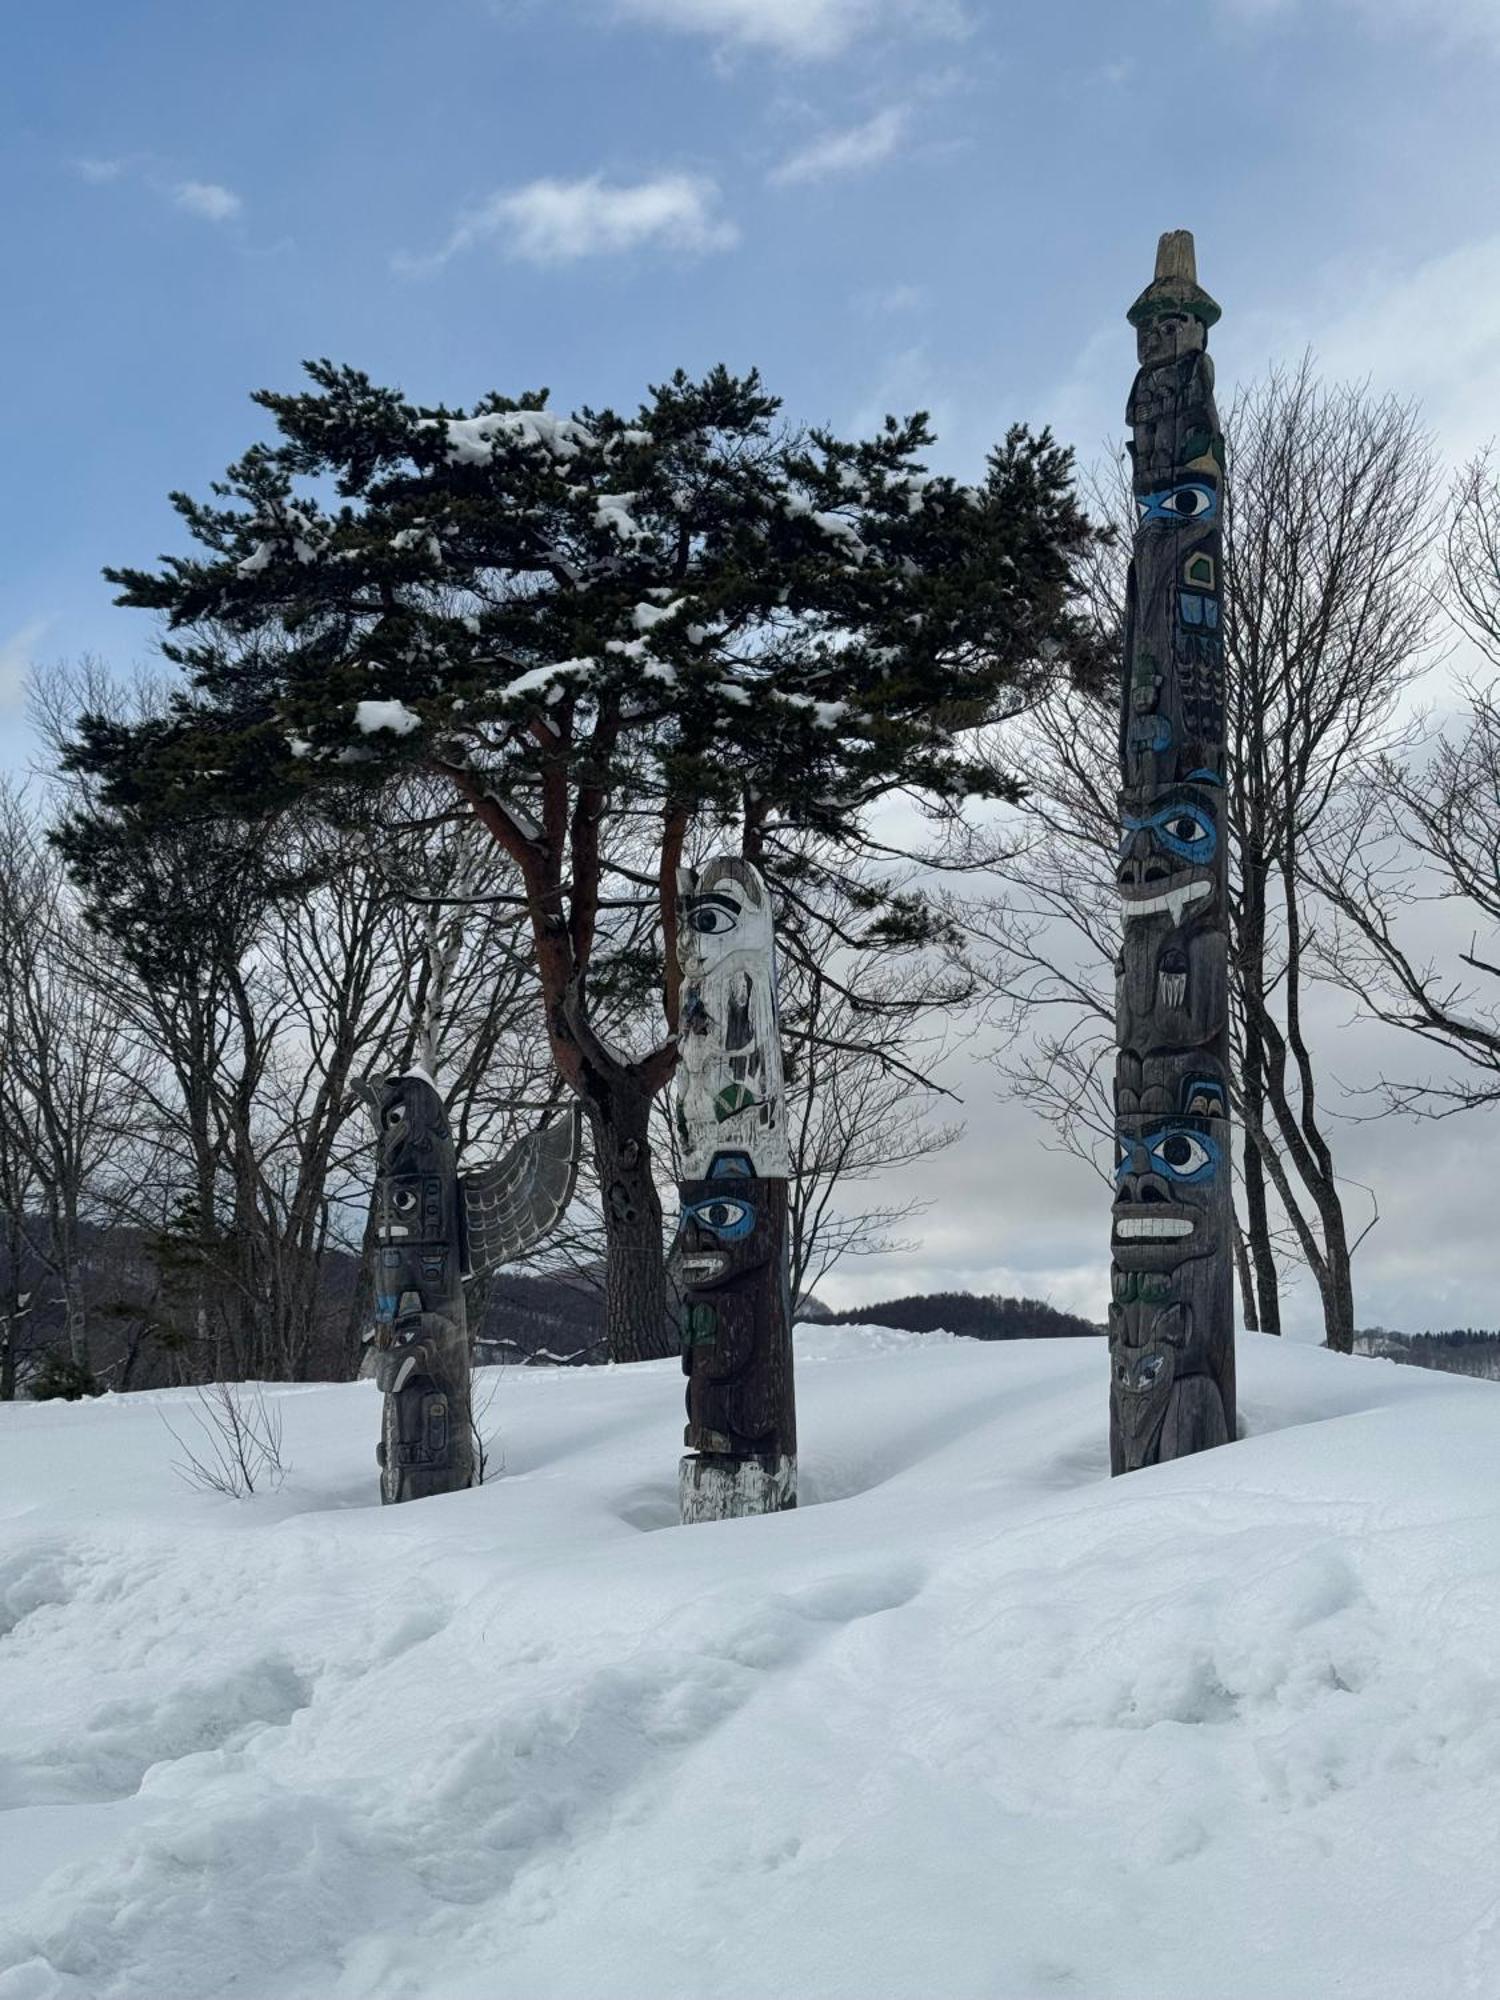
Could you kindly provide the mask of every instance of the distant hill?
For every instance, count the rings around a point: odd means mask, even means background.
[[[825,1316],[829,1324],[862,1324],[879,1325],[919,1332],[946,1330],[960,1336],[983,1340],[1003,1340],[1097,1336],[1104,1329],[1038,1300],[961,1292],[936,1292],[877,1302]]]
[[[474,1330],[474,1357],[480,1365],[510,1362],[534,1365],[580,1365],[607,1360],[603,1289],[585,1277],[519,1275],[502,1271],[480,1282],[470,1293],[470,1322]]]

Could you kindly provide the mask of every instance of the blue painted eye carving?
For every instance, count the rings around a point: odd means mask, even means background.
[[[1121,1156],[1116,1171],[1117,1182],[1132,1173],[1155,1172],[1176,1183],[1194,1185],[1211,1182],[1215,1177],[1221,1158],[1219,1144],[1207,1135],[1183,1126],[1167,1126],[1145,1134],[1134,1140],[1120,1138],[1118,1145]]]
[[[1207,861],[1216,850],[1216,827],[1207,817],[1188,807],[1174,807],[1159,815],[1155,830],[1163,845],[1183,858],[1195,861]]]
[[[1141,830],[1149,830],[1159,845],[1180,858],[1196,865],[1205,865],[1214,857],[1217,847],[1217,831],[1215,821],[1205,809],[1186,803],[1174,803],[1145,818],[1123,815],[1122,853],[1128,849],[1132,836]]]
[[[1214,487],[1205,482],[1193,481],[1153,493],[1135,496],[1140,526],[1157,521],[1176,525],[1192,522],[1207,522],[1217,517],[1218,495]]]
[[[1217,1162],[1217,1150],[1203,1139],[1188,1131],[1174,1130],[1163,1134],[1150,1148],[1150,1158],[1169,1178],[1180,1181],[1194,1182],[1211,1177]]]
[[[697,1223],[725,1241],[739,1240],[751,1231],[755,1222],[755,1211],[749,1203],[725,1197],[714,1197],[690,1206],[687,1212]]]

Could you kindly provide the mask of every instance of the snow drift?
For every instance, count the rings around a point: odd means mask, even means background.
[[[170,1471],[185,1392],[0,1410],[0,2000],[151,2000],[236,1994],[255,2000],[666,2000],[1090,1996],[1090,2000],[1405,2000],[1500,1992],[1500,1912],[1492,1882],[1500,1803],[1500,1390],[1249,1337],[1241,1343],[1243,1443],[1112,1483],[1106,1475],[1103,1342],[980,1343],[808,1326],[798,1331],[803,1507],[793,1515],[686,1529],[674,1526],[682,1378],[669,1363],[602,1371],[490,1373],[503,1474],[481,1490],[383,1511],[376,1503],[377,1395],[369,1385],[277,1389],[291,1473],[280,1492],[241,1502],[187,1490]]]

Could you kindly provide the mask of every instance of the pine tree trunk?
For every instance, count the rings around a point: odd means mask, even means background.
[[[617,1363],[659,1358],[678,1352],[678,1340],[669,1309],[665,1269],[662,1210],[651,1169],[649,1141],[650,1097],[637,1085],[627,1082],[588,1102],[606,1233],[606,1324],[609,1358]]]

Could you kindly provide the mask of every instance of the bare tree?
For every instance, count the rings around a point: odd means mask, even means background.
[[[120,1130],[139,1072],[129,1059],[120,1012],[84,941],[80,916],[29,802],[13,786],[0,787],[0,962],[4,963],[3,1044],[0,1048],[0,1113],[14,1186],[13,1232],[16,1248],[28,1240],[55,1285],[70,1362],[82,1382],[93,1368],[86,1275],[86,1230],[107,1213],[108,1188],[129,1174]],[[28,1199],[36,1201],[41,1229],[34,1229],[25,1212]]]
[[[1337,913],[1337,924],[1318,941],[1323,965],[1374,1018],[1407,1031],[1449,1059],[1447,1074],[1384,1082],[1377,1093],[1383,1108],[1439,1118],[1500,1101],[1500,990],[1495,935],[1500,926],[1500,641],[1500,478],[1491,452],[1465,467],[1454,484],[1445,549],[1447,610],[1489,668],[1459,684],[1464,707],[1456,726],[1407,750],[1370,758],[1314,862],[1319,888]],[[1467,949],[1453,943],[1467,931]]]
[[[947,1148],[962,1134],[960,1123],[929,1124],[925,1104],[945,1094],[932,1076],[944,1049],[933,1018],[961,1006],[972,988],[966,974],[947,975],[894,953],[867,957],[839,944],[837,933],[851,915],[846,909],[829,922],[789,923],[784,938],[781,1009],[787,1060],[788,1132],[792,1161],[789,1201],[790,1286],[794,1303],[815,1289],[847,1257],[885,1254],[905,1246],[899,1232],[930,1205],[918,1197],[871,1203],[863,1192],[871,1182]]]
[[[447,1092],[461,1146],[503,1144],[548,1105],[550,1072],[532,962],[503,896],[469,897],[465,867],[476,838],[467,813],[423,821],[421,798],[389,801],[405,872],[385,866],[381,840],[293,812],[246,824],[214,820],[189,829],[108,812],[78,784],[69,831],[87,846],[95,965],[151,1078],[131,1136],[151,1157],[126,1188],[115,1218],[143,1234],[166,1286],[151,1333],[162,1350],[193,1357],[187,1377],[236,1371],[266,1378],[353,1370],[369,1296],[363,1259],[354,1286],[329,1287],[331,1252],[362,1250],[368,1215],[368,1133],[358,1089],[367,1074],[404,1069],[423,1056],[448,1063]],[[113,689],[90,664],[46,679],[38,695],[42,730],[60,750],[80,704],[149,716],[159,691]]]

